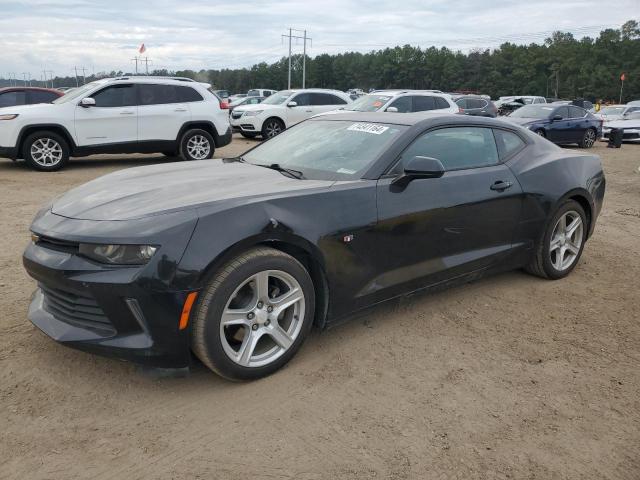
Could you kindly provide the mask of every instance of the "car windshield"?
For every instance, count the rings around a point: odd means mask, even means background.
[[[262,102],[262,104],[277,105],[283,104],[294,92],[292,91],[280,91],[270,96]]]
[[[622,115],[624,111],[625,107],[605,107],[601,109],[599,113],[603,115]]]
[[[314,120],[304,122],[286,131],[253,149],[244,155],[243,159],[249,163],[268,166],[274,164],[301,172],[305,179],[328,180],[351,180],[359,178],[398,136],[409,127],[404,126],[363,122],[345,121]]]
[[[522,118],[532,118],[543,119],[549,117],[556,107],[551,106],[539,105],[526,105],[509,114],[511,117]]]
[[[349,106],[344,108],[344,110],[366,112],[373,112],[377,111],[392,98],[390,95],[383,95],[373,94],[371,95],[366,95],[361,97],[356,100]]]
[[[69,91],[69,92],[53,101],[52,103],[56,104],[60,104],[69,102],[81,97],[84,98],[85,94],[99,85],[100,85],[100,82],[92,82],[87,84]]]

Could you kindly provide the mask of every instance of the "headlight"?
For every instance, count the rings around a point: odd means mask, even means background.
[[[246,111],[243,116],[247,117],[251,117],[256,116],[262,113],[264,111],[262,110],[258,110],[256,111]]]
[[[102,263],[117,265],[142,265],[148,263],[157,250],[157,246],[145,245],[120,245],[108,244],[104,245],[88,244],[80,244],[79,249],[80,254]]]
[[[5,115],[0,115],[0,120],[12,120],[18,117],[18,114],[3,114]]]

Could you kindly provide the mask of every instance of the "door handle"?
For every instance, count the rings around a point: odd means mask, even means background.
[[[188,110],[185,108],[177,108],[173,111],[178,112],[185,112]]]
[[[135,112],[131,111],[123,111],[119,113],[121,114],[119,115],[134,115]]]
[[[512,186],[512,182],[506,181],[497,181],[489,187],[492,190],[501,192],[511,187]]]

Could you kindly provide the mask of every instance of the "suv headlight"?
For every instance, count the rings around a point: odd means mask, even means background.
[[[149,261],[155,253],[158,247],[149,245],[128,245],[106,244],[102,245],[96,244],[79,244],[79,251],[80,254],[97,261],[103,263],[115,265],[143,265],[149,262]]]
[[[263,110],[258,110],[256,111],[246,111],[242,116],[249,117],[257,116],[263,112]]]
[[[20,115],[16,114],[3,114],[5,115],[0,115],[0,120],[12,120],[18,117]]]

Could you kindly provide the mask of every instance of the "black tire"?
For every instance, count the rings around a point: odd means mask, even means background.
[[[248,139],[252,139],[256,138],[258,134],[256,133],[252,133],[240,132],[240,133],[243,137]]]
[[[579,144],[579,147],[587,149],[593,147],[597,139],[597,134],[596,129],[590,128],[585,131],[582,139]]]
[[[259,247],[239,255],[218,270],[200,294],[192,322],[191,339],[192,348],[197,357],[209,368],[223,377],[234,381],[251,380],[270,375],[285,365],[297,352],[312,327],[315,307],[315,294],[312,280],[304,266],[294,258],[278,250],[266,247]],[[304,295],[305,307],[301,326],[296,338],[283,354],[266,365],[260,366],[243,366],[232,359],[224,350],[221,329],[222,314],[229,300],[239,286],[250,277],[265,270],[282,271],[292,276],[299,284]]]
[[[266,120],[263,124],[261,132],[263,139],[268,139],[276,136],[281,133],[285,130],[285,126],[283,122],[279,118],[271,117]]]
[[[181,158],[186,161],[193,161],[210,159],[213,157],[215,150],[215,144],[212,135],[201,129],[191,129],[184,133],[180,141],[180,149],[179,153]],[[208,153],[204,153],[200,156],[195,154],[190,148],[189,144],[190,140],[200,138],[204,142],[208,142]]]
[[[560,205],[553,216],[548,223],[536,247],[535,254],[525,269],[528,273],[544,278],[554,280],[566,277],[575,267],[579,262],[581,256],[585,245],[588,229],[587,217],[583,208],[579,203],[573,200],[567,200]],[[577,255],[574,261],[568,268],[561,270],[555,268],[551,260],[551,237],[560,218],[568,212],[574,212],[578,214],[582,221],[582,235],[580,247]]]
[[[28,136],[23,143],[23,156],[27,164],[32,168],[39,171],[56,171],[61,169],[67,164],[70,154],[70,150],[67,141],[60,135],[54,132],[48,131],[39,131]],[[43,156],[39,155],[35,150],[45,146],[47,144],[51,155],[59,155],[59,161],[52,160],[48,153]],[[54,161],[52,164],[46,164],[50,161]]]
[[[544,138],[546,138],[546,133],[543,129],[539,129],[534,132],[534,133]]]

